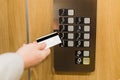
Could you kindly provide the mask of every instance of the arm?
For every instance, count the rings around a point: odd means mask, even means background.
[[[34,43],[26,44],[24,45],[15,52],[17,53],[7,53],[0,56],[0,80],[19,80],[21,75],[22,74],[24,69],[26,69],[30,67],[38,64],[42,61],[49,55],[50,51],[50,49],[44,49],[46,45],[44,43],[42,44],[37,44],[35,41]]]
[[[21,75],[22,75],[24,69],[24,65],[22,57],[20,55],[13,53],[6,53],[0,56],[0,80],[19,80]]]

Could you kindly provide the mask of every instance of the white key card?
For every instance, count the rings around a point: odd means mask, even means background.
[[[39,43],[44,43],[42,42],[46,43],[46,48],[45,49],[52,47],[61,43],[61,40],[57,32],[52,32],[54,33],[51,33],[42,37],[36,39],[38,40],[35,40]]]

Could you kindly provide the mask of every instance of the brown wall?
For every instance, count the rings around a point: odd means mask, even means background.
[[[39,65],[33,68],[31,68],[31,80],[120,80],[120,67],[119,69],[120,63],[120,57],[119,59],[120,53],[120,5],[120,1],[118,0],[98,0],[97,15],[97,34],[96,53],[96,70],[90,74],[82,75],[78,73],[69,73],[72,75],[68,75],[67,71],[66,74],[57,74],[53,71],[53,67],[52,58],[53,53],[43,62]],[[24,43],[26,42],[26,33],[25,8],[25,1],[23,0],[10,0],[12,1],[4,0],[0,0],[0,48],[0,53],[8,51],[14,51]],[[29,26],[30,42],[34,41],[36,38],[49,33],[52,32],[53,26],[53,11],[52,13],[53,7],[53,0],[28,0],[29,2],[28,9],[29,7]],[[26,80],[27,76],[25,74],[24,80]]]
[[[13,52],[17,50],[23,43],[26,43],[26,28],[25,13],[25,1],[23,0],[0,0],[0,53],[9,52]],[[27,80],[27,69],[24,74],[25,77],[23,78]]]

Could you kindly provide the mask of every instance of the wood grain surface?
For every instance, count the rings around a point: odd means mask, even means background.
[[[10,52],[14,52],[21,46],[22,46],[23,43],[26,43],[26,28],[25,13],[25,1],[23,0],[0,0],[0,53]],[[22,80],[27,80],[27,70],[26,72],[25,70],[24,75]],[[10,63],[13,64],[15,63]]]
[[[48,34],[48,33],[52,32],[53,29],[52,28],[53,23],[51,22],[53,22],[52,17],[53,19],[52,10],[52,0],[29,0],[29,8],[28,6],[29,10],[29,26],[30,38],[30,42],[34,41],[37,38],[44,35]],[[52,75],[53,77],[52,70],[52,61],[51,54],[48,58],[37,66],[33,68],[31,68],[31,80],[53,80]]]

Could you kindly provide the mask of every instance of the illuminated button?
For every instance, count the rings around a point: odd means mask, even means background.
[[[90,63],[90,58],[83,58],[83,64],[85,65],[89,65]]]
[[[86,24],[90,24],[90,18],[84,18],[84,23]]]
[[[69,9],[68,12],[68,16],[73,16],[74,14],[74,10],[73,9]]]
[[[83,51],[83,56],[88,57],[90,55],[89,51]]]
[[[73,47],[74,46],[74,42],[72,41],[68,41],[68,47]]]
[[[74,26],[68,25],[68,31],[74,31]]]
[[[74,18],[68,18],[68,22],[69,24],[73,24],[74,22]]]
[[[90,46],[90,42],[88,41],[84,41],[84,47],[89,47]]]
[[[84,29],[85,32],[89,32],[90,30],[90,26],[89,25],[85,25],[84,28]]]
[[[84,39],[90,39],[90,34],[88,33],[84,33]]]

